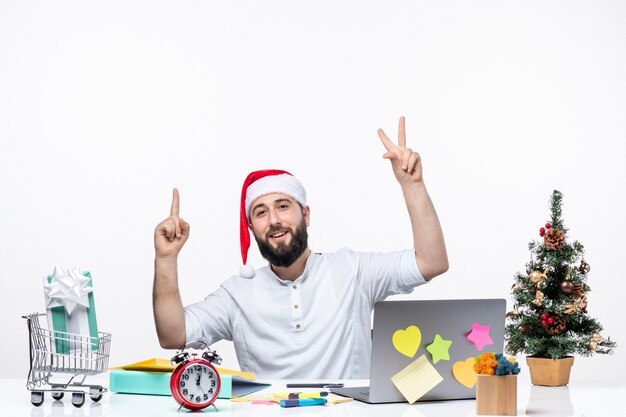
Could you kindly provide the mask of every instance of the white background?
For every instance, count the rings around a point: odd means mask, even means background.
[[[113,334],[111,366],[174,353],[159,348],[152,320],[153,228],[168,215],[172,186],[180,188],[182,216],[192,225],[191,236],[179,259],[183,303],[198,301],[238,270],[240,263],[238,226],[240,186],[246,174],[254,169],[281,168],[295,173],[307,188],[311,207],[310,246],[315,251],[333,251],[345,245],[358,250],[386,251],[410,247],[412,239],[404,202],[375,130],[380,127],[395,136],[398,116],[406,115],[408,144],[422,154],[426,182],[442,222],[450,260],[450,271],[408,297],[417,299],[500,297],[509,301],[514,272],[524,269],[529,256],[527,244],[549,218],[549,197],[554,188],[564,192],[564,216],[570,238],[585,244],[590,272],[589,313],[604,325],[605,333],[624,345],[624,257],[625,213],[623,144],[626,134],[626,3],[618,1],[228,1],[0,1],[0,310],[2,339],[0,361],[2,376],[25,377],[28,370],[27,330],[22,314],[44,310],[42,278],[56,266],[79,266],[93,273],[99,328]],[[621,381],[626,368],[621,346],[614,355],[575,359],[573,381]],[[226,367],[238,368],[230,342],[216,344]],[[251,264],[264,264],[253,244]]]

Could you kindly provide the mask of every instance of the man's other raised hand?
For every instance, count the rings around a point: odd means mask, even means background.
[[[189,236],[190,227],[188,223],[183,220],[179,215],[180,209],[180,199],[178,190],[174,187],[170,212],[170,216],[156,226],[154,237],[156,256],[160,258],[176,257],[185,243]]]
[[[413,182],[420,182],[423,180],[422,175],[422,165],[420,155],[411,149],[406,147],[405,118],[400,116],[398,131],[398,144],[392,142],[382,129],[378,129],[378,134],[383,145],[387,151],[382,157],[390,160],[394,174],[401,185]]]

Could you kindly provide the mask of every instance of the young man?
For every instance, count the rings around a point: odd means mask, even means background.
[[[153,305],[157,331],[162,348],[177,349],[192,341],[202,340],[209,345],[221,339],[233,340],[240,368],[267,379],[307,378],[360,379],[368,378],[371,352],[370,318],[374,304],[392,294],[407,293],[448,269],[446,249],[439,221],[423,181],[421,160],[417,153],[406,147],[404,118],[399,119],[398,145],[393,143],[380,128],[378,134],[387,152],[382,156],[390,160],[393,171],[402,189],[411,220],[415,248],[386,254],[357,252],[344,248],[334,253],[316,254],[309,249],[307,239],[310,211],[306,203],[306,192],[298,180],[287,172],[278,170],[256,171],[247,176],[242,189],[240,234],[243,265],[239,275],[230,278],[204,300],[183,308],[178,290],[177,255],[189,236],[189,225],[179,215],[179,192],[174,190],[170,216],[155,228],[155,269]],[[261,253],[269,262],[269,266],[255,270],[246,264],[251,229]]]

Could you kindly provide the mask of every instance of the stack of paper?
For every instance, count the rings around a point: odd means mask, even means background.
[[[175,367],[168,359],[154,358],[145,361],[110,369],[110,392],[132,394],[171,395],[170,386],[171,373]],[[270,386],[270,384],[256,382],[255,374],[216,367],[221,379],[221,388],[218,397],[227,399],[247,395]]]

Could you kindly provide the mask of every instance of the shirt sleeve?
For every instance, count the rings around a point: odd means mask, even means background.
[[[361,290],[366,291],[372,306],[377,302],[384,299],[389,295],[409,293],[416,287],[424,284],[428,282],[424,278],[417,264],[414,249],[405,250],[387,253],[359,253],[359,275]]]
[[[232,298],[228,292],[222,287],[221,287],[213,293],[208,295],[204,300],[188,306],[184,308],[186,335],[186,342],[204,341],[208,346],[222,339],[228,340],[232,340],[232,320],[231,313],[235,311]]]

